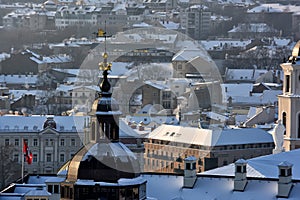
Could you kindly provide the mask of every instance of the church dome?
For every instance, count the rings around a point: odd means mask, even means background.
[[[121,178],[133,178],[138,177],[140,172],[139,168],[139,164],[137,159],[135,155],[123,144],[119,142],[114,143],[110,142],[105,143],[91,143],[82,148],[73,158],[70,162],[67,176],[67,180],[71,182],[75,182],[79,179],[84,180],[94,180],[94,182],[117,182]]]

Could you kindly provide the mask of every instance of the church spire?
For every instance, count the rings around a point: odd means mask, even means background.
[[[111,67],[113,65],[110,63],[108,63],[108,54],[106,48],[106,39],[109,37],[111,37],[111,35],[107,35],[106,30],[106,20],[105,23],[105,30],[99,29],[98,28],[97,37],[98,37],[104,38],[104,52],[102,56],[103,58],[103,62],[100,62],[99,65],[99,69],[104,72],[101,74],[103,75],[103,79],[99,86],[101,91],[101,96],[105,96],[109,95],[109,91],[111,87],[111,86],[108,80],[108,71],[111,71]]]

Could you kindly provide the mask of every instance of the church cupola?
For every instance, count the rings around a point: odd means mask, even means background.
[[[93,142],[105,141],[110,142],[119,142],[119,117],[121,114],[118,103],[116,101],[112,96],[111,90],[111,86],[108,80],[108,71],[111,70],[111,63],[107,63],[108,54],[105,52],[103,55],[103,59],[104,61],[99,64],[101,70],[103,70],[103,77],[102,81],[99,86],[101,91],[98,95],[98,98],[94,102],[92,107],[91,118],[91,122],[90,141]]]

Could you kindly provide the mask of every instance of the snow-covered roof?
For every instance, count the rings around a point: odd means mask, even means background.
[[[1,83],[12,84],[20,84],[24,85],[27,84],[31,85],[36,84],[37,79],[37,75],[7,75],[1,74],[0,77],[0,81]]]
[[[207,115],[206,116],[212,119],[217,120],[221,122],[225,122],[228,118],[228,117],[215,112],[204,112],[202,113]]]
[[[229,48],[235,47],[239,47],[245,49],[247,45],[248,45],[253,41],[249,40],[245,40],[241,41],[242,40],[202,40],[200,42],[206,50],[224,49]]]
[[[139,138],[144,137],[145,134],[149,132],[149,130],[143,131],[139,131],[138,129],[134,129],[127,125],[125,120],[124,118],[120,118],[119,123],[119,134],[120,138],[126,138],[130,137],[135,138]]]
[[[28,49],[26,49],[24,53],[26,52],[32,54],[32,55],[29,59],[37,63],[37,64],[41,64],[45,63],[49,64],[54,63],[67,63],[72,62],[72,59],[70,55],[62,54],[55,55],[49,56],[42,56]]]
[[[143,82],[145,83],[145,84],[153,87],[160,90],[168,90],[171,88],[164,83],[165,82],[155,81],[149,81],[151,80]]]
[[[75,185],[93,185],[100,184],[102,186],[122,186],[139,185],[144,183],[147,181],[142,177],[141,176],[134,178],[130,179],[122,178],[118,180],[119,181],[115,183],[103,182],[95,182],[91,180],[80,180],[76,181]]]
[[[0,132],[4,131],[7,132],[24,132],[25,135],[27,131],[28,132],[37,132],[43,130],[43,126],[45,121],[46,121],[48,116],[40,116],[36,115],[30,116],[5,115],[4,116],[0,116]],[[83,130],[85,119],[87,117],[81,116],[51,116],[49,117],[53,117],[56,124],[57,130],[61,132],[82,132]],[[62,129],[60,128],[65,127]]]
[[[173,30],[177,30],[179,27],[179,23],[177,23],[170,21],[164,22],[166,21],[160,21],[160,24],[167,29]]]
[[[0,62],[8,58],[10,58],[11,55],[7,53],[3,52],[4,53],[0,53]]]
[[[286,12],[299,12],[300,10],[300,6],[292,5],[284,5],[277,3],[271,3],[269,4],[262,4],[251,9],[246,12],[251,13],[262,13],[260,12],[269,13],[267,12],[271,13]]]
[[[144,22],[140,22],[142,23],[134,24],[133,23],[132,27],[137,28],[148,28],[153,26],[151,25],[150,25]]]
[[[289,38],[280,38],[274,37],[274,44],[275,42],[276,46],[280,46],[284,47],[289,45],[291,43],[291,39]]]
[[[277,95],[282,94],[282,90],[264,90],[263,93],[257,93],[259,94],[254,93],[250,94],[253,88],[253,84],[249,83],[244,83],[242,84],[221,84],[222,91],[223,97],[223,102],[228,102],[228,98],[232,96],[232,101],[234,104],[257,105],[262,105],[273,104],[273,103],[278,101]]]
[[[159,116],[161,115],[156,116],[152,116],[151,113],[152,112],[156,113],[157,112],[153,106],[152,108],[152,105],[148,105],[150,106],[148,110],[145,108],[141,109],[144,111],[139,112],[141,113],[133,116],[126,116],[126,120],[129,122],[134,123],[142,123],[146,125],[152,124],[151,123],[151,122],[155,122],[157,124],[177,124],[178,122],[177,118],[174,116]],[[145,114],[146,113],[148,114]]]
[[[233,5],[231,4],[238,5],[245,5],[243,6],[255,5],[256,3],[256,1],[252,0],[218,0],[218,3],[221,4],[229,4]]]
[[[249,24],[240,24],[232,29],[228,31],[228,33],[237,32],[249,32],[256,33],[271,32],[276,31],[275,29],[269,26],[265,23],[251,23]]]
[[[161,125],[149,134],[148,138],[155,139],[176,142],[182,143],[199,145],[206,146],[214,146],[233,145],[242,144],[265,143],[272,143],[273,141],[271,134],[261,129],[245,128],[247,129],[227,129],[219,130],[201,129],[193,127],[187,127],[172,125]]]
[[[277,198],[277,190],[278,184],[276,180],[248,180],[246,188],[243,192],[233,190],[234,186],[234,182],[233,178],[215,177],[214,176],[208,177],[198,177],[194,186],[192,189],[188,188],[183,188],[183,176],[167,175],[154,175],[144,174],[141,176],[147,180],[147,195],[149,199],[161,199],[184,200],[198,199],[209,200],[218,200],[216,199],[226,200],[230,199],[233,200],[237,200],[244,199],[242,200],[265,199],[282,199],[295,200],[299,199],[300,193],[300,186],[299,182],[295,183],[288,198]]]
[[[125,3],[117,3],[113,9],[111,10],[115,12],[115,11],[122,10],[126,10],[126,6]]]
[[[178,52],[173,56],[172,61],[189,61],[198,57],[205,58],[208,60],[211,60],[209,56],[208,56],[206,51],[201,49],[184,49]]]
[[[278,178],[278,165],[282,162],[288,162],[292,164],[293,166],[293,170],[292,179],[295,180],[300,180],[300,160],[298,159],[300,156],[300,149],[296,149],[288,152],[285,152],[277,154],[273,154],[254,158],[247,160],[247,177],[262,178]],[[227,176],[234,176],[234,164],[231,164],[226,166],[207,171],[202,173],[203,174]]]
[[[260,76],[268,72],[268,70],[260,69],[227,69],[225,76],[226,76],[226,80],[243,81],[253,81],[257,79]]]
[[[41,90],[10,90],[8,91],[12,94],[13,100],[13,101],[17,101],[19,99],[24,95],[31,95],[35,96],[41,92]]]

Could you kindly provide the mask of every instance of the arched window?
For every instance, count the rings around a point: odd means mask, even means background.
[[[284,111],[282,114],[282,122],[285,128],[286,128],[286,114]],[[285,130],[284,134],[285,136],[286,132]]]

